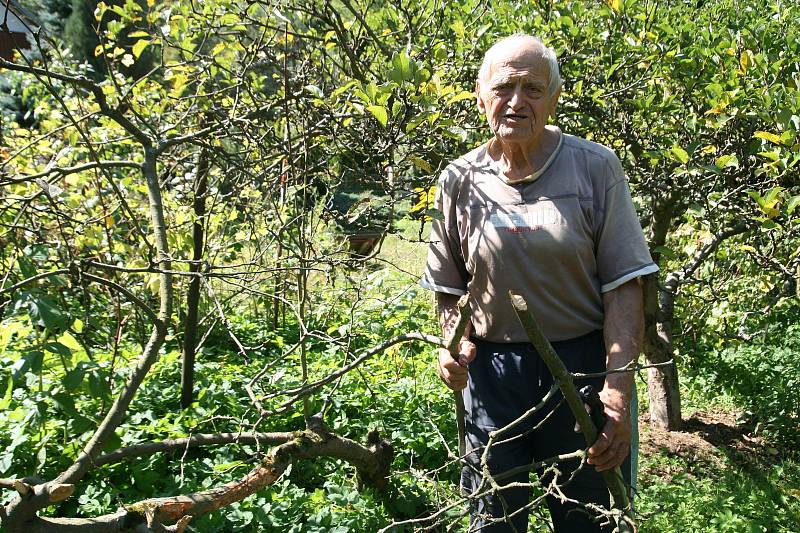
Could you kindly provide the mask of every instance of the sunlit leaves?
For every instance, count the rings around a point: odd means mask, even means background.
[[[375,105],[371,105],[366,108],[378,121],[383,127],[387,127],[388,123],[388,112],[386,108],[382,106]]]
[[[772,133],[767,132],[763,131],[758,131],[754,133],[753,137],[767,140],[776,144],[780,144],[780,137]]]
[[[132,46],[131,50],[134,58],[138,59],[141,55],[145,48],[150,44],[149,40],[140,39]]]
[[[671,149],[670,154],[675,158],[681,163],[684,164],[688,163],[689,159],[689,155],[686,150],[681,147],[675,144]]]

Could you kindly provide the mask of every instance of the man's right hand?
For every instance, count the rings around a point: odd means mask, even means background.
[[[470,362],[475,358],[476,352],[476,348],[474,343],[468,340],[460,340],[459,348],[457,359],[449,352],[443,348],[438,349],[438,358],[437,371],[439,376],[449,388],[455,391],[459,391],[465,388],[467,384],[468,372],[467,368]]]

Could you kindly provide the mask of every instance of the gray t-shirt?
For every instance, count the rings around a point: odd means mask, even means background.
[[[469,291],[474,333],[477,337],[496,342],[528,342],[528,338],[518,321],[508,298],[509,289],[523,295],[549,340],[556,341],[574,338],[603,327],[602,293],[614,289],[629,280],[659,270],[652,260],[632,202],[628,185],[619,160],[611,150],[601,145],[561,133],[558,147],[543,168],[526,182],[510,184],[484,145],[455,160],[443,171],[438,183],[435,206],[443,215],[443,220],[434,219],[426,269],[420,284],[430,290],[458,295]]]

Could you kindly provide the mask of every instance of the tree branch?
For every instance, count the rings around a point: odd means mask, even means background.
[[[90,280],[112,288],[126,296],[129,300],[138,306],[150,319],[154,324],[158,323],[160,320],[159,316],[142,300],[127,289],[113,281],[82,271],[81,276]]]
[[[19,64],[0,58],[0,68],[5,68],[15,71],[30,73],[40,77],[44,77],[74,84],[91,92],[96,99],[102,113],[116,122],[145,147],[150,147],[152,143],[151,139],[139,128],[135,125],[117,109],[111,108],[102,87],[85,76],[76,76],[53,72],[48,69]]]
[[[548,367],[553,377],[557,381],[562,393],[584,436],[587,447],[592,446],[597,439],[599,428],[597,428],[587,412],[574,384],[572,376],[554,350],[545,336],[522,296],[509,292],[509,296],[515,311],[532,344]],[[601,473],[608,487],[611,497],[611,503],[620,515],[615,517],[620,532],[633,531],[630,504],[627,492],[618,466],[613,470],[606,470]]]
[[[51,271],[42,273],[32,276],[13,285],[9,287],[5,288],[0,288],[0,295],[7,293],[11,293],[24,286],[38,280],[49,277],[63,274],[67,274],[70,272],[69,269],[58,269]]]
[[[24,183],[48,176],[53,174],[63,176],[94,169],[121,168],[141,168],[141,163],[129,160],[123,160],[119,161],[101,161],[91,162],[76,166],[63,168],[59,167],[53,167],[36,174],[31,174],[16,178],[12,178],[4,181],[0,181],[0,187],[10,185]]]
[[[665,289],[669,292],[674,293],[682,283],[683,283],[690,277],[710,254],[714,252],[721,243],[726,239],[745,232],[749,230],[751,226],[746,223],[741,223],[729,228],[721,231],[714,235],[712,240],[695,253],[690,262],[678,270],[671,272],[667,277],[665,283]]]
[[[121,448],[97,457],[94,463],[97,467],[139,457],[152,455],[156,453],[177,451],[195,447],[217,445],[233,443],[252,444],[258,442],[270,444],[282,444],[296,437],[293,432],[277,432],[275,433],[234,433],[200,434],[185,438],[171,439],[158,442],[144,443]]]
[[[64,518],[32,518],[25,526],[26,533],[48,533],[56,530],[62,533],[120,533],[124,531],[138,531],[136,523],[144,525],[178,522],[184,525],[188,522],[187,517],[194,517],[220,509],[259,491],[276,482],[294,460],[319,457],[330,457],[344,460],[356,467],[362,480],[378,488],[385,486],[393,455],[392,445],[387,441],[380,439],[375,431],[368,434],[366,446],[349,439],[331,434],[319,419],[313,418],[310,429],[292,434],[290,439],[272,450],[264,460],[243,477],[223,485],[201,492],[180,496],[148,499],[128,506],[116,513],[88,519]],[[174,531],[177,529],[160,526],[159,531]]]
[[[297,401],[300,395],[304,395],[316,390],[335,380],[359,366],[373,356],[398,343],[414,340],[419,340],[430,343],[443,348],[447,348],[447,342],[440,337],[418,332],[412,332],[407,334],[401,335],[388,340],[373,348],[366,351],[360,356],[347,365],[319,380],[305,385],[267,395],[264,399],[272,398],[276,396],[295,395],[296,397],[291,399],[283,404],[282,407],[287,407]]]

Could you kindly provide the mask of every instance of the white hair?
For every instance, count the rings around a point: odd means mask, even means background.
[[[522,33],[515,33],[496,42],[493,46],[489,48],[485,54],[478,73],[478,82],[488,82],[491,66],[499,49],[510,42],[518,40],[523,40],[531,42],[537,50],[541,57],[547,63],[549,74],[549,82],[547,88],[549,95],[553,95],[562,86],[562,81],[559,70],[558,60],[555,52],[552,48],[548,47],[537,37]]]

